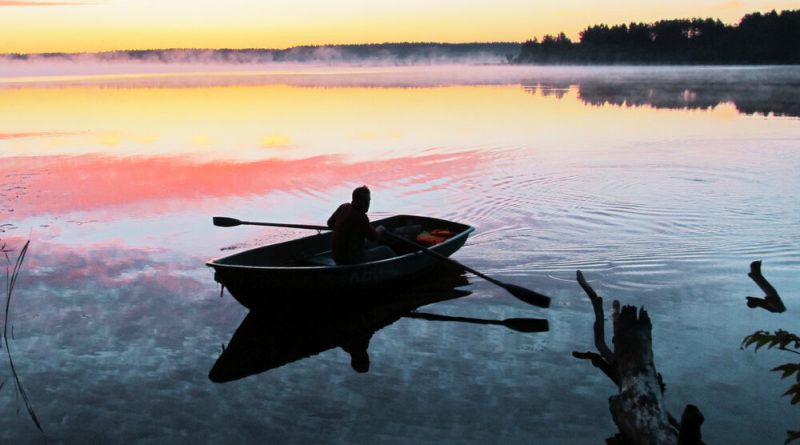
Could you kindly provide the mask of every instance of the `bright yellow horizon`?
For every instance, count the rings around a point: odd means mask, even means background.
[[[335,2],[320,0],[275,0],[268,2],[253,0],[229,0],[225,2],[204,0],[0,0],[0,53],[86,52],[172,48],[285,48],[302,45],[377,43],[414,41],[460,43],[471,42],[522,41],[535,37],[562,32],[576,40],[580,31],[591,25],[657,21],[663,19],[702,17],[718,18],[727,23],[736,23],[747,13],[799,8],[798,1],[724,0],[678,0],[670,2],[647,0],[613,0],[601,3],[585,0],[475,0],[468,3],[451,0],[438,1],[406,0],[402,5],[391,7],[364,0],[342,0]]]

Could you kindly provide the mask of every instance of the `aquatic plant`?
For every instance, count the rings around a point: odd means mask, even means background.
[[[41,424],[35,412],[31,401],[21,382],[13,361],[9,344],[9,315],[13,291],[26,253],[30,243],[29,239],[24,245],[13,264],[9,255],[13,250],[7,247],[5,243],[0,246],[0,250],[5,258],[6,262],[6,299],[4,319],[4,325],[2,331],[2,338],[11,371],[14,381],[17,400],[22,400],[29,415],[36,426],[41,431],[43,431]],[[5,385],[5,379],[0,384],[0,391]]]

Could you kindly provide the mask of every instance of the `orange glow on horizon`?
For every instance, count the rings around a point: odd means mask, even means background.
[[[305,0],[279,7],[267,4],[256,6],[244,0],[234,0],[225,6],[206,0],[191,2],[179,0],[167,2],[113,0],[99,3],[65,2],[0,2],[0,53],[83,52],[175,48],[265,48],[282,49],[301,45],[354,44],[392,42],[447,42],[452,43],[509,41],[516,42],[562,32],[577,41],[580,31],[589,26],[605,23],[610,25],[634,22],[652,22],[664,19],[703,17],[718,18],[727,23],[736,23],[747,13],[798,8],[796,2],[777,0],[767,5],[760,1],[749,0],[721,3],[712,0],[644,3],[622,0],[600,3],[575,0],[532,2],[517,0],[469,3],[447,1],[435,4],[413,0],[398,8],[347,0],[333,5],[319,0]]]

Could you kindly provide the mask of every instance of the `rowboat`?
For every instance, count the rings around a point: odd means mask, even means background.
[[[311,305],[320,300],[320,295],[353,294],[386,289],[395,289],[436,266],[441,260],[427,252],[416,248],[407,243],[393,241],[388,245],[396,252],[396,256],[376,261],[344,265],[337,265],[333,260],[331,250],[331,232],[325,232],[289,241],[260,247],[209,261],[207,265],[215,270],[214,278],[240,303],[250,309],[273,306],[281,300],[291,299],[294,303],[305,298]],[[442,219],[409,215],[397,215],[372,222],[376,226],[383,226],[392,233],[414,240],[421,233],[440,231],[450,232],[450,237],[427,248],[435,254],[448,257],[464,245],[474,227]]]

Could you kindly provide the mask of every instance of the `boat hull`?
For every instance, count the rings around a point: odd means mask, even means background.
[[[260,247],[208,262],[207,265],[215,269],[215,280],[223,285],[236,300],[250,309],[273,305],[280,299],[291,299],[293,305],[304,299],[308,299],[310,304],[316,304],[319,295],[331,296],[340,293],[351,295],[364,292],[373,292],[379,289],[395,289],[411,282],[417,277],[443,261],[421,251],[411,251],[388,259],[372,262],[348,265],[321,265],[314,262],[330,257],[331,233],[327,232],[269,246]],[[407,215],[400,215],[374,221],[373,225],[382,225],[390,230],[419,225],[425,229],[448,229],[456,234],[452,237],[429,248],[442,255],[449,256],[463,246],[474,227],[440,219]]]

